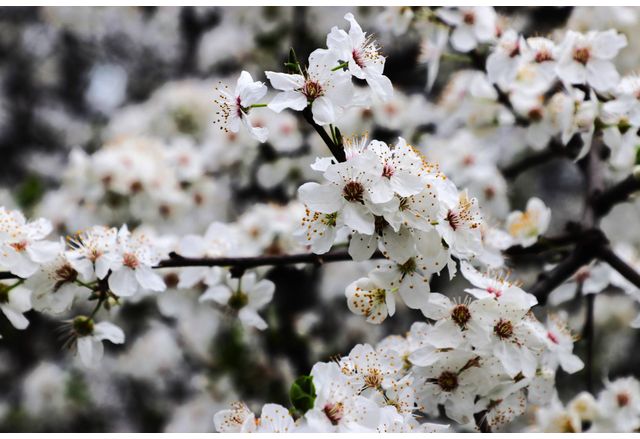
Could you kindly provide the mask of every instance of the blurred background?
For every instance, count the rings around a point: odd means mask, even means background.
[[[393,142],[401,134],[438,161],[459,186],[468,186],[496,221],[537,194],[553,210],[552,234],[581,213],[582,178],[570,160],[558,158],[507,183],[497,169],[526,151],[521,134],[512,127],[484,132],[479,126],[461,130],[473,118],[467,113],[451,116],[450,106],[469,102],[457,98],[461,80],[452,80],[465,63],[444,60],[434,88],[426,93],[426,66],[422,60],[422,34],[404,26],[406,11],[399,8],[216,7],[2,8],[0,15],[0,204],[52,220],[62,237],[96,223],[148,227],[164,237],[203,232],[212,221],[235,222],[252,241],[256,255],[301,252],[291,236],[305,210],[294,199],[298,185],[315,177],[309,168],[316,156],[328,155],[325,146],[296,113],[255,112],[251,119],[271,130],[270,142],[262,146],[244,133],[224,133],[215,124],[214,88],[221,83],[233,85],[241,69],[264,81],[264,70],[280,70],[292,46],[301,60],[324,43],[331,26],[347,27],[343,15],[352,11],[364,29],[375,34],[388,58],[385,71],[397,89],[393,101],[346,113],[338,126],[345,135],[369,134],[370,138]],[[107,354],[99,369],[87,371],[74,362],[59,337],[61,322],[33,312],[27,314],[31,324],[25,332],[16,331],[6,320],[0,319],[0,431],[213,431],[212,415],[239,398],[257,406],[268,401],[288,405],[288,389],[294,378],[309,371],[314,362],[348,352],[356,343],[375,343],[388,334],[404,333],[422,314],[405,308],[378,327],[347,311],[344,286],[368,272],[372,264],[347,262],[322,266],[278,268],[263,273],[277,285],[274,300],[264,314],[270,328],[262,332],[245,332],[234,317],[196,302],[203,289],[179,290],[172,288],[156,297],[142,297],[109,311],[128,336],[125,345],[106,345]],[[626,296],[613,290],[596,298],[596,377],[624,375],[638,370],[638,336],[627,324],[637,315]],[[529,35],[546,35],[566,25],[576,29],[606,27],[609,19],[618,26],[625,20],[602,13],[597,21],[587,8],[496,8],[503,21]],[[561,395],[573,396],[585,386],[580,373],[558,379]],[[487,162],[488,171],[470,179],[459,169],[464,158]],[[583,303],[578,299],[564,305],[578,331],[583,323]],[[466,285],[462,278],[451,283],[436,277],[431,290],[456,293]],[[637,206],[627,205],[613,211],[614,219],[637,218]],[[516,273],[526,282],[534,280],[540,261],[528,261],[533,268]],[[628,66],[638,66],[638,50],[621,59]],[[166,271],[165,281],[175,288],[176,274]],[[625,25],[640,31],[636,15]],[[612,219],[611,233],[624,234]],[[465,144],[464,151],[452,149],[451,144]]]

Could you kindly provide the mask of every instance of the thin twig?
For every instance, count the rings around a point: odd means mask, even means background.
[[[594,312],[595,294],[587,294],[585,297],[587,307],[586,312],[585,323],[582,336],[586,344],[585,378],[585,388],[591,393],[593,393],[593,356],[595,332],[594,323]]]
[[[314,121],[312,112],[310,106],[309,106],[304,109],[302,113],[305,119],[315,130],[320,136],[338,162],[346,162],[346,155],[344,149],[341,145],[337,145],[331,138],[324,128],[319,125]]]

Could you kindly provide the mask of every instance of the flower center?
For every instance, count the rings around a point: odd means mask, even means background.
[[[239,291],[230,296],[228,303],[228,306],[235,310],[239,310],[248,304],[249,300],[247,295],[241,291]]]
[[[586,65],[588,62],[590,58],[590,52],[589,48],[583,47],[581,48],[577,48],[574,50],[573,59],[579,63]]]
[[[543,49],[543,50],[538,51],[535,56],[535,61],[536,63],[540,63],[553,60],[553,56],[552,55],[547,49]]]
[[[385,163],[383,170],[382,176],[388,178],[392,177],[394,175],[395,169],[393,165],[388,163]]]
[[[356,181],[350,181],[344,186],[343,191],[343,195],[344,199],[350,202],[363,202],[364,188],[362,184]]]
[[[494,327],[494,331],[497,336],[501,339],[510,339],[513,335],[513,326],[511,322],[507,320],[500,319]]]
[[[454,231],[460,226],[460,219],[458,215],[453,211],[451,210],[450,209],[447,215],[446,220]]]
[[[55,270],[55,274],[57,281],[54,287],[54,291],[56,291],[66,282],[74,282],[76,279],[78,274],[76,270],[72,268],[70,264],[66,263]]]
[[[622,393],[617,394],[616,398],[619,407],[624,407],[628,405],[630,401],[630,397],[628,393],[624,392],[620,392]]]
[[[94,324],[93,320],[89,317],[85,316],[79,316],[73,319],[72,325],[74,330],[78,336],[87,336],[92,334],[94,330]]]
[[[338,425],[343,416],[344,412],[344,407],[343,403],[339,402],[334,404],[329,403],[324,406],[323,411],[332,424],[333,425]]]
[[[534,122],[538,122],[543,119],[543,112],[541,108],[537,107],[536,108],[532,108],[528,113],[528,117]]]
[[[437,379],[437,383],[441,388],[441,389],[447,392],[450,392],[454,390],[458,387],[458,378],[456,373],[448,371],[444,371]]]
[[[372,368],[368,370],[368,374],[364,378],[364,389],[368,388],[377,389],[381,387],[383,378],[381,372],[376,368]]]
[[[415,258],[411,258],[402,264],[398,264],[398,269],[402,274],[403,276],[409,274],[411,274],[415,272],[417,268],[417,265],[414,259]]]
[[[488,293],[493,295],[497,298],[501,297],[502,293],[502,291],[498,289],[492,287],[488,287],[486,290]]]
[[[452,319],[459,327],[463,328],[466,324],[471,318],[471,314],[468,308],[465,304],[459,304],[454,307],[451,314]]]
[[[123,265],[127,267],[132,269],[136,269],[140,264],[138,259],[134,254],[130,253],[125,253],[123,256]]]
[[[559,344],[559,343],[558,339],[556,335],[549,331],[547,334],[548,339],[555,344]]]
[[[317,98],[322,96],[324,93],[323,87],[321,85],[318,81],[308,79],[305,83],[301,91],[304,94],[308,101],[312,101]]]
[[[463,15],[463,20],[465,24],[469,25],[473,25],[475,22],[475,15],[473,12],[469,11],[470,12],[465,12]]]
[[[26,250],[28,244],[26,240],[23,240],[18,242],[12,243],[9,245],[12,247],[18,252],[22,252]]]

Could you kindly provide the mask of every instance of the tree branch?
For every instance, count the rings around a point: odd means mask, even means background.
[[[613,268],[617,271],[626,279],[640,289],[640,274],[615,254],[611,248],[607,246],[603,246],[599,252],[599,257],[606,262]]]
[[[628,175],[628,177],[602,192],[597,196],[592,199],[592,206],[596,214],[601,217],[607,214],[616,204],[627,201],[630,196],[635,192],[640,190],[640,179],[634,174]]]
[[[604,234],[598,228],[584,233],[584,237],[576,246],[574,250],[569,257],[560,263],[553,269],[550,272],[541,274],[538,282],[532,288],[528,290],[531,294],[535,295],[540,305],[544,305],[549,294],[557,287],[567,280],[581,267],[587,264],[599,254],[601,248],[607,244],[607,240]]]
[[[319,265],[326,263],[345,261],[353,260],[347,250],[339,250],[320,255],[311,253],[267,256],[243,257],[197,258],[189,258],[183,257],[175,253],[171,253],[169,259],[162,260],[159,264],[153,267],[154,269],[167,268],[198,267],[212,267],[216,266],[229,267],[237,271],[242,272],[247,269],[263,266],[282,266],[300,264],[314,264]],[[19,277],[9,272],[0,272],[0,280],[15,279],[19,279]],[[372,259],[381,259],[385,257],[379,250],[372,255]]]
[[[310,106],[307,106],[302,113],[305,119],[315,130],[320,136],[338,162],[346,162],[346,157],[344,149],[342,145],[338,145],[333,141],[324,128],[319,125],[314,121],[312,112]]]
[[[501,169],[503,176],[508,179],[512,179],[529,169],[547,162],[557,157],[568,156],[570,151],[557,141],[558,140],[552,139],[547,148],[541,151],[536,152],[521,158],[508,165]]]
[[[209,267],[218,266],[246,269],[262,266],[275,266],[292,265],[300,263],[311,264],[319,264],[342,261],[347,261],[352,259],[347,250],[339,250],[320,255],[308,253],[284,255],[245,257],[200,258],[186,258],[173,253],[170,255],[170,259],[161,261],[155,268],[207,266]],[[385,257],[378,251],[371,257],[376,259]]]
[[[594,310],[595,294],[587,294],[585,297],[587,307],[586,312],[585,324],[584,325],[582,337],[586,344],[585,378],[585,388],[591,393],[593,393],[593,360],[594,338],[595,334],[594,329]]]

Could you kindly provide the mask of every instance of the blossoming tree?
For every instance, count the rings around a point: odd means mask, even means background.
[[[63,197],[79,197],[98,214],[78,219],[41,207],[56,218],[28,220],[18,209],[0,207],[0,310],[18,331],[29,328],[28,310],[55,316],[67,314],[65,341],[86,368],[98,368],[105,352],[103,342],[125,344],[125,332],[110,320],[112,308],[148,297],[198,290],[197,305],[164,299],[169,314],[184,307],[210,309],[238,321],[246,332],[266,330],[271,323],[266,308],[278,292],[265,267],[333,263],[360,264],[364,270],[343,285],[346,309],[373,327],[393,319],[398,309],[408,309],[415,322],[403,333],[356,346],[317,363],[291,383],[289,406],[266,402],[256,414],[240,400],[214,414],[214,427],[221,432],[427,432],[467,429],[489,432],[508,426],[532,406],[546,407],[536,412],[538,429],[629,431],[640,429],[640,385],[633,376],[607,383],[599,396],[593,397],[593,344],[583,357],[576,355],[566,312],[549,312],[584,295],[586,306],[583,335],[587,343],[593,341],[594,296],[610,285],[638,300],[640,259],[637,248],[609,235],[601,224],[616,205],[627,202],[640,187],[640,172],[637,167],[640,123],[640,79],[619,74],[614,60],[630,41],[620,30],[561,31],[549,37],[531,36],[500,18],[492,7],[388,8],[380,18],[398,34],[415,33],[422,39],[420,59],[427,67],[426,89],[435,87],[442,63],[462,63],[437,105],[415,107],[405,98],[401,102],[384,70],[387,59],[375,36],[350,12],[327,33],[325,46],[304,52],[292,48],[280,71],[242,72],[236,80],[219,83],[210,105],[216,109],[215,131],[226,139],[226,150],[211,150],[221,168],[243,162],[242,151],[234,158],[233,143],[264,144],[286,152],[300,131],[297,115],[315,132],[316,147],[296,190],[298,201],[277,209],[265,205],[233,222],[215,221],[203,213],[223,191],[209,180],[190,143],[174,142],[164,163],[156,141],[118,140],[91,155],[75,150],[63,190],[52,193],[48,206],[59,205]],[[553,211],[534,193],[520,211],[510,208],[506,195],[507,181],[556,157],[568,157],[585,182],[583,210],[559,232],[549,233]],[[362,115],[380,107],[390,109],[381,119],[392,125],[395,110],[408,112],[392,140],[376,138],[377,132],[346,135],[353,111]],[[556,391],[557,373],[574,374],[587,368],[585,389],[564,407]],[[509,131],[508,142],[521,141],[498,158],[477,147],[477,136],[497,141]],[[421,131],[409,118],[437,121],[436,133],[419,146],[403,124]],[[75,221],[84,229],[66,238],[53,238],[55,227]],[[523,282],[511,275],[535,259],[537,275]],[[267,183],[290,165],[257,172]],[[104,223],[93,223],[107,200],[113,203]],[[458,291],[445,295],[441,289],[446,282]],[[128,158],[133,149],[141,159]]]

